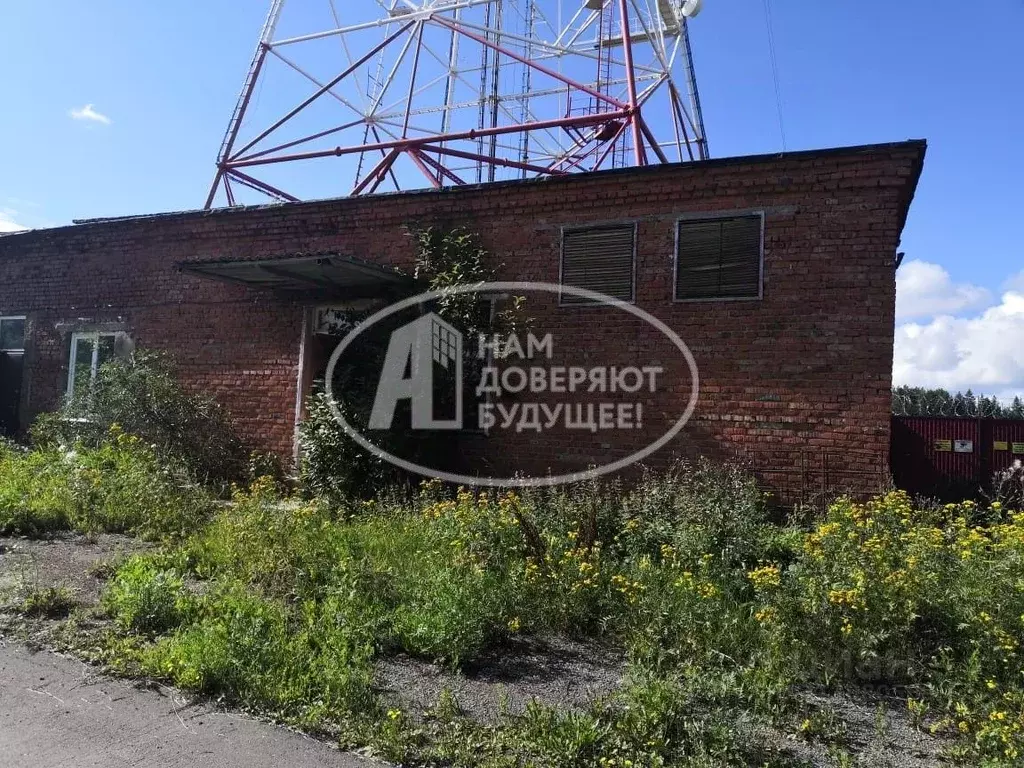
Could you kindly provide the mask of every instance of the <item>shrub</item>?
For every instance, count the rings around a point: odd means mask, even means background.
[[[22,602],[20,607],[23,614],[30,617],[56,619],[63,618],[69,614],[76,604],[73,593],[69,588],[60,586],[37,589],[31,591]]]
[[[0,435],[0,457],[5,453],[16,452],[24,452],[27,450],[24,446],[5,436]]]
[[[168,679],[184,688],[248,703],[314,722],[323,717],[372,708],[374,701],[370,687],[372,672],[369,662],[372,645],[344,621],[344,605],[335,597],[317,605],[306,602],[294,616],[280,602],[258,598],[233,585],[203,599],[198,609],[199,620],[166,637],[144,654],[143,665],[149,672]]]
[[[164,353],[137,350],[129,360],[116,359],[102,365],[93,386],[82,391],[59,412],[41,416],[31,431],[34,443],[46,447],[67,447],[78,444],[94,447],[100,445],[111,427],[117,425],[125,432],[140,437],[166,464],[180,464],[196,477],[220,481],[236,479],[244,475],[246,455],[234,434],[227,415],[213,398],[186,391],[177,381],[173,364]]]
[[[993,481],[993,490],[992,495],[994,501],[1009,509],[1024,511],[1024,465],[1020,460],[1016,460],[1011,467],[995,474]]]
[[[443,291],[436,299],[436,311],[471,339],[484,332],[508,334],[529,321],[521,317],[522,297],[515,297],[495,313],[490,303],[471,293],[443,293],[445,288],[486,283],[496,279],[497,267],[474,234],[463,228],[429,228],[409,232],[417,251],[415,277],[432,291]],[[355,443],[335,420],[328,394],[320,392],[307,400],[307,418],[299,430],[302,450],[301,479],[307,493],[339,504],[351,499],[373,498],[384,486],[411,486],[418,481]],[[379,376],[388,341],[387,325],[404,321],[397,315],[377,323],[373,333],[364,334],[334,368],[332,382],[336,405],[347,421],[358,428],[368,422],[375,398]],[[457,464],[459,447],[453,433],[442,431],[390,430],[373,438],[382,449],[416,463],[452,468]],[[364,321],[370,312],[352,312],[346,319],[351,328]],[[468,371],[481,363],[467,348],[463,364]]]
[[[69,529],[77,509],[72,488],[67,481],[66,455],[56,451],[17,452],[0,448],[0,534],[11,535],[42,536]]]
[[[133,436],[126,435],[115,425],[98,447],[77,446],[71,450],[41,449],[24,453],[0,452],[0,532],[34,536],[65,530],[75,530],[88,533],[107,532],[131,532],[147,538],[174,538],[190,534],[205,517],[209,508],[209,500],[201,490],[187,483],[161,463],[152,449]]]
[[[394,468],[379,457],[366,451],[349,437],[335,418],[326,393],[318,393],[307,400],[307,416],[300,426],[299,438],[301,450],[300,479],[303,487],[308,495],[322,498],[336,504],[343,503],[352,498],[368,498],[397,478]],[[348,408],[345,404],[338,403],[338,408]]]
[[[130,632],[154,635],[166,632],[178,626],[189,611],[189,598],[181,578],[175,571],[162,569],[151,559],[144,556],[133,556],[119,568],[103,594],[102,603],[119,627]]]
[[[734,569],[755,563],[771,555],[770,550],[779,546],[779,528],[769,524],[765,498],[753,477],[737,465],[720,465],[703,458],[694,463],[680,462],[663,474],[646,473],[641,483],[627,495],[622,505],[622,512],[629,529],[621,541],[630,554],[659,554],[663,545],[671,545],[678,558],[694,565],[709,553],[721,569]]]

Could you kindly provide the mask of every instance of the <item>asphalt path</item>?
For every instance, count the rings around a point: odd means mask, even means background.
[[[334,746],[273,725],[191,701],[170,688],[147,689],[105,676],[80,662],[44,651],[33,653],[20,644],[0,639],[0,768],[67,768],[114,767],[225,768],[237,766],[248,768],[367,768],[381,764],[340,751]]]

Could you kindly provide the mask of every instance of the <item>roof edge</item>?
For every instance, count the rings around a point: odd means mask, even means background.
[[[167,218],[198,218],[242,215],[262,210],[287,208],[294,210],[303,206],[315,206],[327,203],[385,198],[468,194],[477,191],[528,185],[581,183],[591,178],[638,175],[655,175],[685,168],[711,169],[738,165],[761,164],[841,156],[852,156],[890,151],[915,151],[919,154],[915,161],[904,217],[904,223],[922,171],[928,141],[921,138],[902,141],[716,158],[706,160],[623,168],[584,173],[540,177],[446,187],[438,189],[429,188],[390,192],[364,197],[332,197],[285,203],[274,203],[207,209],[198,209],[82,219],[75,219],[72,224],[49,228],[27,230],[5,234],[4,239],[42,233],[53,233],[68,229],[79,230],[86,227],[109,224],[159,220]]]

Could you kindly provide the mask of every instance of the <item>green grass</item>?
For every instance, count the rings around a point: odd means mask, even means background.
[[[122,630],[141,634],[154,635],[170,631],[179,626],[192,609],[192,601],[179,575],[173,570],[162,569],[152,559],[135,555],[118,568],[103,593],[103,606]]]
[[[162,465],[151,448],[114,427],[98,448],[78,446],[72,449],[49,448],[24,452],[0,444],[0,535],[44,536],[64,531],[88,533],[130,533],[147,538],[183,537],[193,532],[208,515],[210,503],[206,493],[186,482],[182,474]]]
[[[36,618],[56,619],[65,618],[77,605],[73,592],[66,587],[56,586],[31,590],[20,603],[20,611],[26,616]]]
[[[836,762],[851,760],[841,720],[826,710],[808,712],[797,703],[799,690],[862,685],[905,691],[910,714],[922,727],[950,737],[949,756],[967,764],[1015,765],[1024,751],[1024,517],[994,504],[919,508],[898,492],[862,505],[840,499],[824,518],[804,528],[773,525],[755,484],[739,470],[703,464],[645,478],[633,488],[599,485],[523,493],[477,493],[426,484],[410,502],[349,502],[342,507],[283,499],[271,481],[259,481],[207,519],[184,497],[140,482],[110,476],[126,467],[152,467],[143,448],[117,436],[101,455],[73,459],[74,466],[96,468],[93,494],[65,501],[58,483],[39,478],[65,475],[67,457],[3,453],[13,471],[0,482],[0,510],[20,531],[51,531],[55,509],[66,526],[152,532],[167,536],[164,549],[122,562],[110,579],[102,601],[115,626],[107,642],[107,661],[312,728],[341,731],[344,743],[370,747],[384,758],[410,765],[636,765],[783,765],[784,758],[760,747],[737,722],[766,723],[833,750]],[[621,648],[629,667],[623,690],[578,712],[535,705],[492,726],[473,722],[445,698],[425,720],[383,704],[372,685],[376,660],[400,652],[455,668],[472,666],[519,636],[555,635],[595,639]]]

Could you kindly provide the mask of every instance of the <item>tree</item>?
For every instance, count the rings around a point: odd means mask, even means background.
[[[971,389],[953,394],[942,388],[930,389],[919,387],[902,386],[894,388],[892,395],[893,414],[905,416],[945,416],[1002,418],[1007,419],[1024,419],[1024,400],[1019,396],[1015,397],[1011,405],[1005,405],[995,397],[983,395],[976,396]]]

